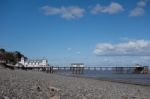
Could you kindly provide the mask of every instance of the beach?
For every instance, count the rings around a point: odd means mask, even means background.
[[[0,99],[149,99],[150,95],[150,86],[144,86],[129,84],[120,83],[107,81],[100,80],[87,78],[77,77],[73,77],[55,74],[56,73],[52,74],[43,72],[28,70],[29,71],[21,70],[12,70],[4,68],[0,68]]]

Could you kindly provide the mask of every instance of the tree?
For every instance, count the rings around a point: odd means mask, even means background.
[[[9,63],[16,64],[16,58],[15,60],[14,56],[12,52],[9,52],[5,53],[5,58],[8,64]]]
[[[14,64],[15,64],[21,60],[22,59],[20,58],[25,56],[18,51],[12,52],[5,51],[5,49],[1,48],[0,49],[0,56],[5,59],[7,63]],[[27,57],[26,56],[26,58],[27,58]]]
[[[0,53],[5,53],[5,49],[1,48],[0,49]]]
[[[14,52],[15,56],[14,54],[15,57],[17,62],[21,60],[22,59],[20,58],[25,56],[20,53],[21,52],[16,51]]]

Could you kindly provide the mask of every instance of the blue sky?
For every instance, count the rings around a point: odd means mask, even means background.
[[[127,64],[129,65],[137,63],[147,65],[150,63],[150,57],[149,59],[150,51],[149,52],[150,44],[150,0],[0,0],[0,47],[4,48],[10,51],[18,50],[24,54],[29,58],[39,58],[44,57],[48,58],[50,64],[62,65],[66,65],[75,62],[82,62],[88,65],[98,65]]]

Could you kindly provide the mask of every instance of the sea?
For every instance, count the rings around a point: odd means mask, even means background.
[[[114,72],[110,70],[106,71],[94,70],[84,70],[84,73],[82,74],[73,74],[71,71],[67,70],[62,70],[56,73],[59,74],[68,76],[72,76],[92,78],[100,80],[106,80],[115,82],[126,83],[141,85],[143,85],[150,86],[150,73],[146,74],[142,74],[128,73],[114,73]]]

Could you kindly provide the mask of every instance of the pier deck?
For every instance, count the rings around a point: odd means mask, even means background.
[[[19,68],[27,70],[31,70],[32,69],[40,71],[45,71],[51,73],[59,71],[72,71],[73,74],[80,74],[84,73],[84,70],[88,70],[103,71],[113,71],[113,73],[136,73],[147,74],[149,69],[148,66],[136,67],[60,67],[56,66],[58,67],[52,66],[48,66],[44,67],[16,67]]]

